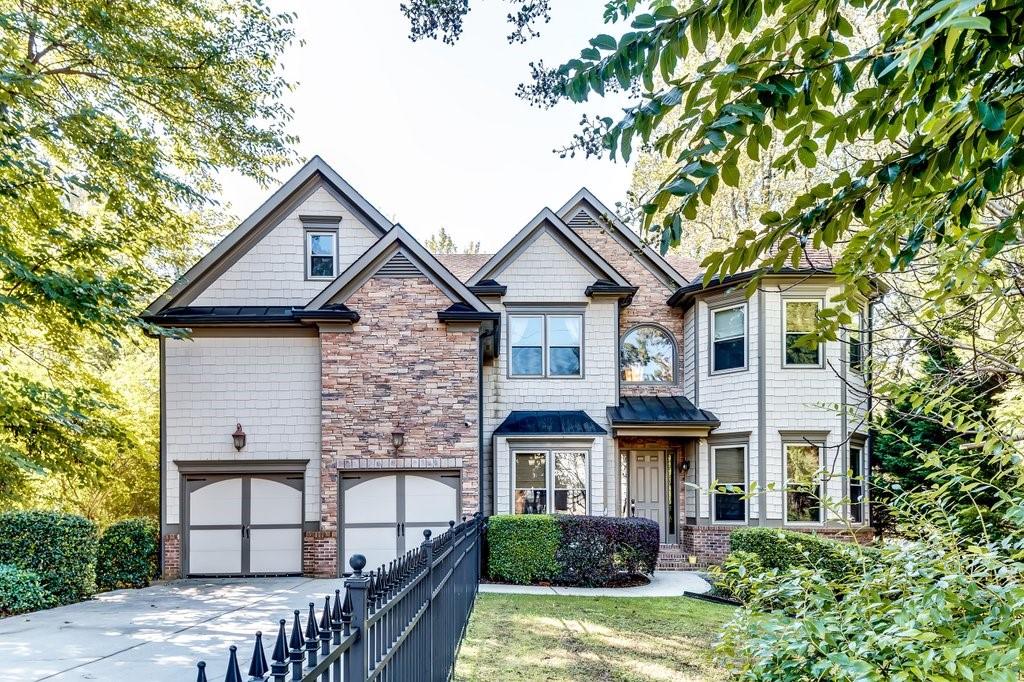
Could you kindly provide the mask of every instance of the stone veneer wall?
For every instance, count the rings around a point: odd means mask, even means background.
[[[478,328],[472,325],[447,325],[437,319],[437,313],[451,305],[451,301],[426,278],[371,278],[345,302],[361,315],[350,331],[320,331],[322,385],[320,530],[304,534],[304,573],[320,576],[337,575],[338,509],[338,469],[358,467],[357,459],[365,462],[365,468],[442,468],[426,466],[437,458],[461,458],[462,512],[469,515],[478,510],[479,486],[478,457]],[[391,434],[397,430],[406,434],[403,448],[395,454]]]

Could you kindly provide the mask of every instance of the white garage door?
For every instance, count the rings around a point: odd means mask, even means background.
[[[186,476],[188,492],[186,515],[187,531],[185,550],[187,575],[257,575],[302,573],[302,475]]]
[[[430,529],[435,535],[449,528],[449,521],[458,519],[458,495],[459,475],[454,473],[416,472],[391,474],[351,474],[342,476],[341,514],[342,526],[341,552],[343,570],[348,570],[348,560],[354,553],[364,554],[368,567],[374,568],[391,560],[423,542],[423,530]]]

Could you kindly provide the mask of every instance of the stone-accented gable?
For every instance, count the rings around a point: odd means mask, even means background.
[[[336,548],[338,524],[338,466],[357,460],[408,460],[428,458],[462,458],[462,509],[467,515],[477,511],[479,487],[478,458],[478,325],[447,324],[438,320],[437,313],[450,305],[452,301],[425,277],[407,278],[371,277],[348,300],[348,305],[359,312],[360,320],[349,330],[320,330],[322,387],[321,530],[313,544],[307,542],[307,554],[316,554],[314,574],[335,576],[337,555],[317,549],[326,543]],[[396,455],[390,435],[396,430],[405,433],[405,445]]]

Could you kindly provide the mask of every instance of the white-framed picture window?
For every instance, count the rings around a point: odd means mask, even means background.
[[[306,242],[306,268],[307,276],[311,279],[329,279],[337,276],[337,231],[307,230],[305,234]]]
[[[784,447],[785,469],[785,518],[787,523],[796,524],[814,524],[821,523],[823,519],[823,500],[822,453],[823,449],[820,445],[805,443],[786,443]]]
[[[509,377],[582,377],[583,357],[583,316],[579,314],[553,314],[512,314],[508,315],[509,335]]]
[[[717,483],[712,493],[712,508],[714,521],[724,523],[742,523],[747,521],[747,501],[745,497],[747,492],[746,473],[747,446],[741,445],[712,446],[712,478]]]
[[[588,451],[577,449],[533,449],[515,451],[512,458],[514,467],[513,514],[542,514],[549,513],[586,514],[588,507]]]
[[[721,372],[746,368],[746,305],[740,305],[718,309],[712,311],[712,352],[711,364],[712,372]]]
[[[822,358],[822,343],[809,347],[801,342],[802,338],[816,330],[817,316],[821,305],[818,299],[786,299],[784,303],[783,324],[784,333],[783,354],[783,364],[787,367],[820,367]]]
[[[868,519],[865,494],[867,479],[865,452],[863,445],[859,444],[850,444],[849,451],[849,469],[848,474],[849,478],[848,491],[850,502],[850,520],[855,523],[864,523]]]
[[[676,347],[674,339],[668,331],[656,325],[646,324],[632,328],[623,336],[620,351],[621,381],[628,383],[673,383],[675,379]]]

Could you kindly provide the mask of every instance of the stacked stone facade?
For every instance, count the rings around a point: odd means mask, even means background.
[[[305,534],[304,570],[314,575],[332,576],[337,574],[337,553],[339,501],[338,489],[339,469],[412,469],[445,468],[431,465],[458,462],[462,481],[461,505],[464,514],[477,512],[479,491],[478,452],[478,325],[444,324],[436,315],[452,302],[425,277],[407,278],[372,277],[346,301],[346,305],[360,314],[360,320],[349,329],[321,329],[321,386],[320,531]],[[404,445],[396,451],[391,439],[394,432],[404,433]]]

